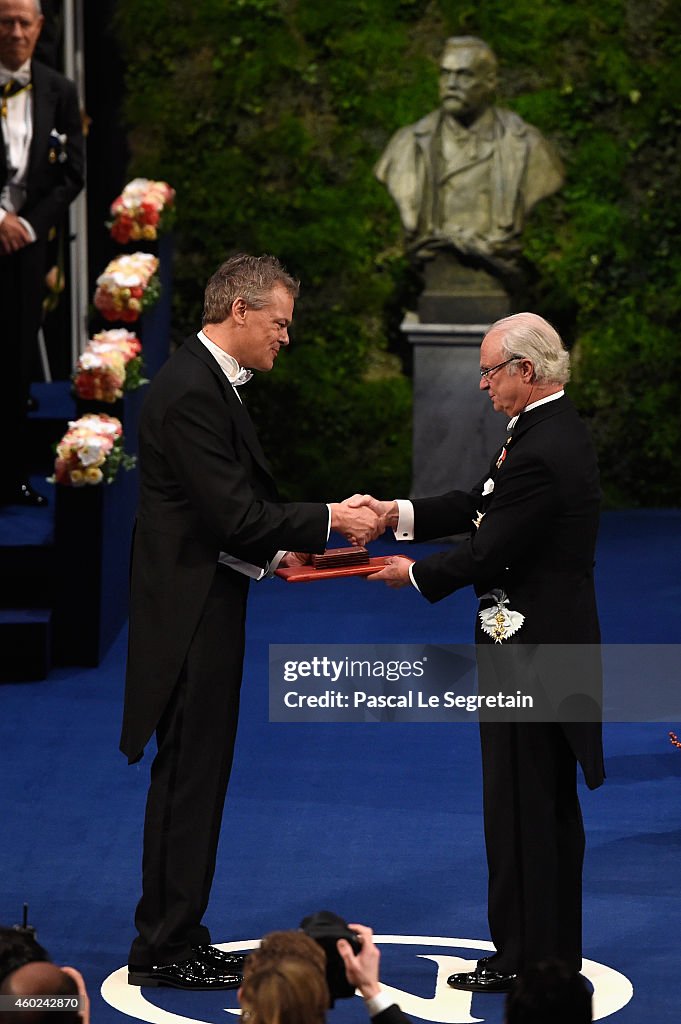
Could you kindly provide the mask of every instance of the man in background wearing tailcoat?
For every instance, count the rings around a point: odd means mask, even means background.
[[[27,477],[26,428],[30,380],[37,350],[37,335],[42,322],[48,238],[52,229],[59,226],[69,206],[84,185],[84,146],[78,97],[74,83],[32,57],[44,22],[39,0],[0,0],[0,119],[3,139],[0,151],[0,298],[3,320],[1,350],[6,383],[0,408],[0,436],[11,441],[5,445],[0,493],[0,504],[45,505],[46,499],[32,488]]]

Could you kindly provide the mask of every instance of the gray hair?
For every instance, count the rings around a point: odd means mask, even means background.
[[[529,312],[522,312],[502,319],[493,324],[489,332],[501,333],[502,352],[505,356],[520,355],[532,362],[534,369],[537,383],[548,383],[565,384],[570,378],[570,356],[555,328],[540,316]],[[508,375],[517,373],[517,363],[508,363]]]
[[[235,299],[242,298],[251,309],[263,309],[268,303],[272,289],[278,285],[283,287],[295,299],[299,293],[299,281],[291,276],[274,256],[266,255],[255,257],[241,253],[233,256],[220,266],[208,281],[204,298],[203,325],[221,323],[227,319]]]

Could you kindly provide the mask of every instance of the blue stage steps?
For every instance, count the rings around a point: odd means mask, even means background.
[[[29,415],[29,443],[32,486],[48,498],[49,506],[42,508],[0,507],[0,681],[25,681],[45,679],[52,665],[53,623],[53,607],[55,592],[55,490],[45,479],[51,472],[54,458],[53,445],[61,438],[68,420],[75,416],[75,405],[70,393],[70,381],[34,384],[31,390],[38,403],[38,409]]]

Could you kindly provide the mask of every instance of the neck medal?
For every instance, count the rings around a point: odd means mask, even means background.
[[[479,616],[482,630],[489,636],[493,638],[495,643],[501,643],[519,631],[525,620],[525,616],[506,607],[509,603],[509,599],[503,590],[495,589],[484,595],[480,599],[491,598],[497,603],[479,612]]]

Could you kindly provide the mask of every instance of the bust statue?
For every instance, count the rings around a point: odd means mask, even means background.
[[[539,131],[513,112],[496,106],[493,101],[497,80],[497,60],[487,43],[474,37],[452,37],[446,40],[440,64],[440,108],[394,133],[375,169],[376,177],[386,186],[399,209],[409,254],[418,262],[431,260],[439,253],[451,253],[464,265],[480,268],[509,282],[518,274],[521,235],[527,214],[538,201],[559,189],[563,182],[563,167],[557,154]]]

